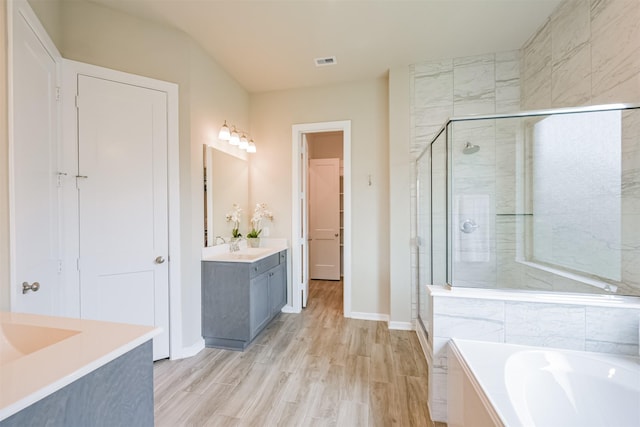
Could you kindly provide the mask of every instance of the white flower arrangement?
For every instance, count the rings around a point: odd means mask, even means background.
[[[234,203],[232,207],[232,211],[226,214],[225,218],[227,222],[233,222],[232,237],[236,238],[243,237],[239,231],[239,226],[241,218],[241,214],[242,210],[239,205]]]
[[[252,230],[247,234],[247,238],[258,238],[262,231],[261,224],[263,219],[273,220],[273,216],[272,212],[267,209],[267,203],[258,203],[255,208],[251,221]]]

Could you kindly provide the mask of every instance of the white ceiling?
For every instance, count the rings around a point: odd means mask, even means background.
[[[283,1],[264,0],[89,0],[112,8],[178,28],[191,36],[250,93],[359,80],[383,76],[390,68],[443,58],[448,58],[517,49],[536,31],[560,2],[560,0],[290,0]],[[317,68],[314,63],[314,57],[337,56],[337,65]]]

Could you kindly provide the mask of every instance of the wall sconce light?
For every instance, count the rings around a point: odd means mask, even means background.
[[[229,142],[231,145],[235,145],[235,146],[239,145],[240,142],[239,135],[235,127],[236,126],[233,126],[233,130],[231,132]]]
[[[249,143],[245,134],[243,133],[239,141],[239,148],[242,149],[246,150],[248,148],[249,144]]]
[[[229,141],[230,139],[230,132],[229,128],[226,123],[225,119],[224,123],[219,132],[218,137],[220,140]]]
[[[249,141],[247,136],[245,132],[239,133],[234,125],[230,131],[225,119],[224,123],[220,129],[218,136],[219,140],[228,141],[231,145],[238,146],[238,148],[245,150],[249,153],[256,153],[256,147],[253,138]]]

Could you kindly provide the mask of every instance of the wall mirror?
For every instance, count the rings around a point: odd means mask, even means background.
[[[217,237],[223,237],[226,241],[231,234],[232,224],[227,222],[225,218],[226,214],[232,210],[233,204],[238,204],[242,210],[242,220],[244,224],[249,220],[248,203],[248,184],[249,172],[248,161],[204,144],[203,149],[204,208],[204,246],[215,246]],[[217,239],[218,243],[222,243],[220,239]]]

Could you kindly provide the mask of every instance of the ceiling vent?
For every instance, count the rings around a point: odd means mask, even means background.
[[[315,61],[315,65],[318,67],[324,66],[333,65],[337,63],[337,60],[335,56],[334,56],[329,57],[317,58],[313,61]]]

